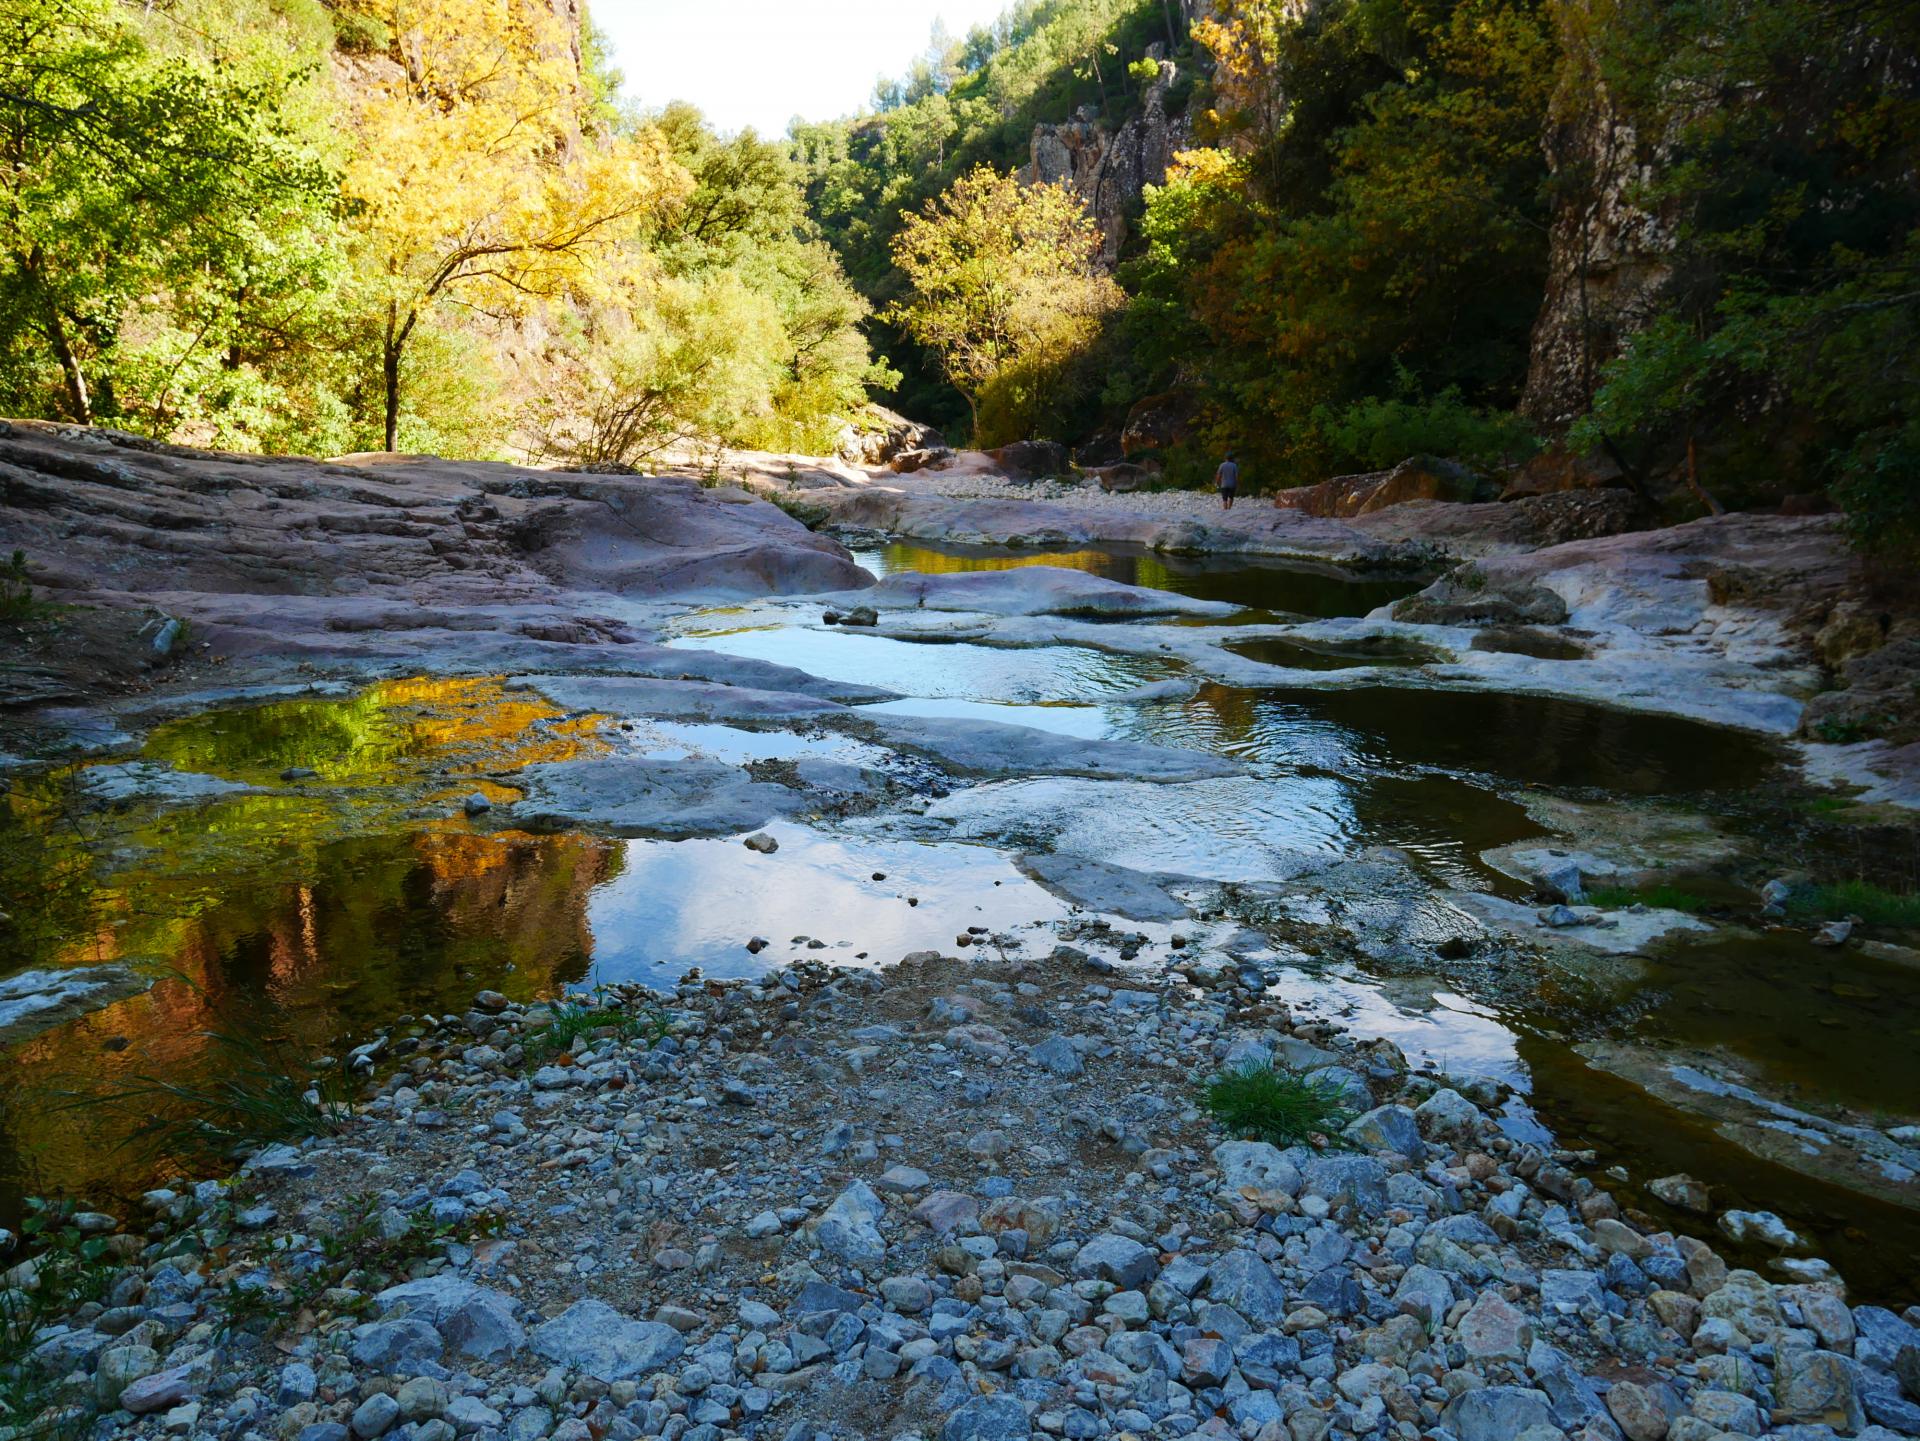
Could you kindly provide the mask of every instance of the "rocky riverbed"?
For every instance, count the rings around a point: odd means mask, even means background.
[[[1758,1275],[1616,1203],[1587,1156],[1513,1142],[1493,1124],[1491,1083],[1410,1068],[1394,1046],[1293,1016],[1259,967],[1202,957],[1153,974],[1116,966],[1096,943],[1027,958],[989,933],[873,971],[832,970],[804,958],[755,982],[684,978],[670,994],[604,994],[565,1052],[538,1055],[549,1013],[482,992],[465,1014],[397,1020],[374,1051],[390,1068],[333,1136],[256,1153],[233,1181],[155,1190],[113,1247],[121,1262],[103,1296],[44,1331],[31,1361],[109,1435],[332,1441],[672,1437],[1168,1437],[1704,1440],[1920,1435],[1920,1315],[1855,1304],[1817,1262]],[[1339,1132],[1290,1149],[1226,1136],[1201,1113],[1196,1079],[1224,1066],[1273,1059],[1340,1087],[1353,1117]],[[1766,1235],[1778,1219],[1741,1212],[1727,1224]]]
[[[17,952],[3,1121],[13,1185],[37,1162],[119,1199],[118,1275],[38,1341],[34,1381],[100,1412],[95,1429],[290,1441],[861,1435],[1674,1436],[1911,1433],[1916,1174],[1910,927],[1780,914],[1795,871],[1837,875],[1836,845],[1897,880],[1914,747],[1855,733],[1898,686],[1905,622],[1866,613],[1831,520],[1740,516],[1662,532],[1542,534],[1547,507],[1403,506],[1349,523],[1269,510],[1213,525],[1192,497],[1107,495],[965,475],[914,492],[858,474],[815,485],[776,465],[733,487],[367,456],[344,465],[221,457],[30,425],[0,435],[0,540],[29,547],[42,596],[77,607],[23,626],[6,716],[5,933]],[[210,1065],[197,1033],[241,1022],[299,1053],[347,1047],[379,1077],[336,1135],[258,1156],[239,1176],[132,1198],[105,1131],[44,1106],[47,1089]],[[1285,1153],[1219,1132],[1198,1104],[1205,1076],[1266,1057],[1338,1085],[1354,1118]],[[855,555],[755,497],[842,496]],[[1054,556],[901,547],[918,533],[1083,548]],[[1289,569],[1212,571],[1175,555],[1239,547]]]

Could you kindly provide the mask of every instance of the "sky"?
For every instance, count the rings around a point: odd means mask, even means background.
[[[936,17],[956,36],[997,17],[1009,0],[591,0],[591,15],[611,42],[614,62],[626,77],[626,96],[652,109],[677,98],[693,102],[723,131],[752,127],[767,135],[783,135],[791,117],[822,120],[853,113],[869,103],[878,78],[900,75],[926,46]]]

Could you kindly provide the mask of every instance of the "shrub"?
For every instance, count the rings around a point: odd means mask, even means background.
[[[1465,403],[1458,388],[1450,388],[1431,398],[1370,397],[1337,410],[1321,406],[1314,415],[1338,464],[1373,470],[1389,468],[1414,455],[1432,454],[1480,466],[1517,462],[1538,451],[1540,442],[1520,417],[1503,412],[1474,409]]]
[[[1314,1080],[1294,1070],[1255,1063],[1222,1072],[1208,1082],[1203,1099],[1204,1107],[1230,1134],[1286,1147],[1335,1130],[1354,1113],[1343,1102],[1339,1084],[1325,1080]]]
[[[379,17],[355,10],[342,8],[334,10],[333,19],[335,45],[343,53],[362,56],[387,54],[392,44],[392,31],[389,25]]]

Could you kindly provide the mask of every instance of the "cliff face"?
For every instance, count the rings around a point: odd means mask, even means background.
[[[1143,110],[1115,131],[1108,129],[1092,106],[1082,107],[1073,121],[1035,127],[1025,179],[1030,183],[1066,184],[1079,194],[1100,226],[1104,239],[1103,258],[1109,266],[1115,263],[1141,209],[1145,186],[1163,182],[1173,154],[1191,144],[1191,127],[1185,115],[1168,115],[1167,98],[1177,70],[1157,45],[1148,51],[1161,67],[1144,98]]]
[[[1582,22],[1583,0],[1572,0],[1562,11],[1563,70],[1543,144],[1554,176],[1557,198],[1550,239],[1547,284],[1532,336],[1529,372],[1522,408],[1532,420],[1550,429],[1562,427],[1587,409],[1602,365],[1653,315],[1671,274],[1672,218],[1641,209],[1629,196],[1652,175],[1657,158],[1648,138],[1638,134],[1606,87],[1585,37],[1590,21]]]

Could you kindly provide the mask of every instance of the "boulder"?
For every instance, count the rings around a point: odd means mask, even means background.
[[[815,1229],[816,1241],[823,1250],[848,1265],[865,1268],[877,1265],[885,1259],[886,1245],[877,1224],[885,1209],[883,1201],[866,1182],[856,1181],[842,1192],[822,1215]]]
[[[1121,451],[1128,460],[1144,452],[1162,452],[1190,440],[1196,408],[1193,397],[1182,392],[1168,391],[1142,398],[1131,407],[1121,433]]]
[[[1860,1430],[1865,1420],[1849,1360],[1835,1353],[1811,1349],[1803,1345],[1782,1346],[1776,1358],[1772,1418],[1774,1425],[1793,1424],[1824,1425],[1848,1435]]]
[[[382,1317],[404,1304],[410,1316],[426,1321],[437,1331],[455,1355],[474,1360],[497,1361],[513,1354],[526,1344],[526,1333],[514,1316],[514,1302],[507,1294],[444,1274],[387,1288],[375,1297],[376,1306]]]
[[[1262,1326],[1274,1325],[1284,1317],[1289,1293],[1271,1267],[1250,1250],[1236,1248],[1215,1261],[1207,1271],[1207,1296],[1215,1303],[1230,1307],[1248,1320]]]
[[[548,1360],[606,1382],[636,1380],[664,1368],[679,1358],[685,1346],[678,1331],[661,1323],[635,1321],[601,1301],[586,1297],[570,1306],[560,1316],[534,1329],[531,1339],[533,1350]]]
[[[859,465],[874,466],[886,464],[904,451],[944,448],[946,440],[936,428],[918,423],[876,404],[867,404],[836,435],[835,452],[843,459]]]
[[[1448,1403],[1443,1413],[1443,1422],[1459,1441],[1511,1441],[1530,1428],[1554,1425],[1546,1394],[1535,1389],[1510,1386],[1487,1386],[1465,1392]]]
[[[1024,482],[1064,475],[1070,473],[1071,467],[1065,446],[1053,441],[1029,440],[1011,443],[985,452],[1000,473],[1010,480]]]
[[[1465,503],[1492,498],[1492,493],[1475,473],[1459,463],[1430,456],[1415,456],[1386,471],[1336,477],[1311,485],[1282,490],[1275,497],[1275,506],[1325,518],[1348,518],[1369,514],[1411,501],[1445,501]]]
[[[1147,489],[1160,480],[1163,472],[1155,468],[1132,462],[1122,462],[1094,469],[1093,473],[1101,490],[1110,493],[1129,493]]]
[[[1414,1110],[1398,1105],[1384,1105],[1368,1111],[1351,1122],[1341,1133],[1345,1139],[1367,1150],[1393,1152],[1416,1162],[1424,1158],[1425,1152]]]
[[[1075,1277],[1104,1280],[1124,1289],[1141,1287],[1159,1271],[1158,1260],[1153,1252],[1140,1243],[1117,1233],[1109,1232],[1096,1236],[1080,1248],[1072,1262]]]
[[[1230,1191],[1279,1191],[1290,1195],[1297,1194],[1302,1183],[1301,1172],[1284,1152],[1269,1143],[1253,1141],[1230,1141],[1217,1146],[1212,1153],[1212,1159],[1221,1172],[1221,1184]]]

